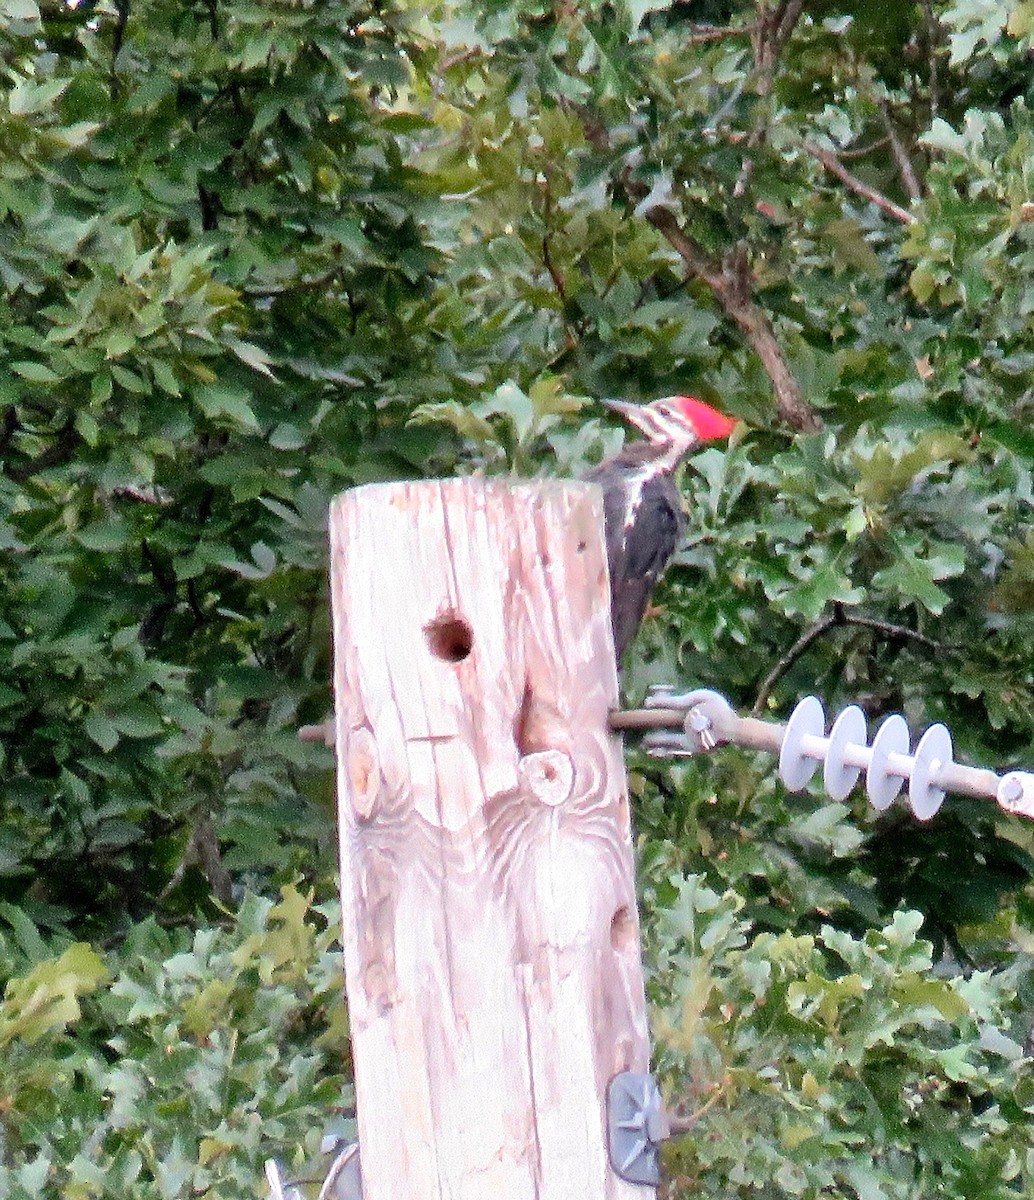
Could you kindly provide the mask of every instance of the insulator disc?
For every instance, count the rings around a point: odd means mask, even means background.
[[[943,724],[935,724],[924,733],[915,749],[913,766],[909,784],[909,802],[915,816],[921,820],[928,820],[939,810],[946,791],[932,781],[938,770],[951,764],[953,760],[953,750],[950,732]]]
[[[832,799],[840,800],[847,796],[855,784],[861,772],[861,767],[848,765],[844,763],[845,750],[848,744],[864,749],[867,745],[867,732],[865,715],[858,706],[852,705],[843,710],[836,719],[830,732],[823,772],[825,790]]]
[[[891,714],[881,724],[872,742],[870,762],[866,774],[866,788],[870,803],[881,812],[890,806],[900,791],[905,781],[905,777],[888,771],[888,759],[891,754],[908,755],[910,742],[909,730],[904,718],[899,714]]]
[[[807,785],[819,763],[819,759],[803,754],[803,740],[805,736],[823,737],[825,719],[823,707],[817,696],[807,696],[796,705],[787,723],[780,750],[778,768],[780,777],[785,787],[792,792],[800,791]]]

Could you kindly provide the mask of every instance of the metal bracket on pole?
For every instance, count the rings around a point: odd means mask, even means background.
[[[621,1072],[611,1079],[607,1092],[608,1142],[611,1164],[616,1174],[627,1182],[655,1187],[660,1181],[660,1143],[670,1135],[670,1128],[656,1080],[649,1073]]]
[[[824,707],[814,695],[802,698],[785,724],[737,715],[723,695],[703,688],[679,694],[669,687],[653,688],[643,709],[613,712],[611,718],[612,729],[644,731],[647,750],[657,757],[690,756],[730,743],[779,755],[779,774],[788,791],[802,791],[821,762],[825,789],[834,800],[844,799],[864,771],[868,798],[877,810],[887,809],[907,780],[910,807],[917,818],[925,821],[936,815],[947,792],[994,800],[1004,811],[1034,819],[1034,772],[1013,771],[1001,776],[991,771],[954,762],[951,734],[942,723],[929,727],[909,754],[909,730],[900,714],[891,715],[882,722],[871,745],[867,744],[866,717],[856,705],[843,709],[826,735]]]

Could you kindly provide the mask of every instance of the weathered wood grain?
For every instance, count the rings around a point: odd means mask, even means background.
[[[365,1200],[648,1200],[653,1191],[620,1181],[607,1161],[604,1103],[607,1081],[618,1070],[648,1070],[648,1039],[641,971],[629,814],[620,742],[608,731],[607,714],[617,698],[599,492],[588,484],[467,480],[366,486],[337,498],[331,516],[337,749],[346,972],[354,1055]]]

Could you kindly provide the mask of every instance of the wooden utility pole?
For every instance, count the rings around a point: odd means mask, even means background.
[[[654,1190],[619,1179],[608,1159],[606,1093],[618,1071],[647,1071],[649,1054],[629,816],[621,744],[607,726],[617,695],[600,493],[594,486],[554,481],[523,483],[478,479],[365,486],[336,498],[331,517],[337,751],[345,956],[365,1200],[650,1200]]]

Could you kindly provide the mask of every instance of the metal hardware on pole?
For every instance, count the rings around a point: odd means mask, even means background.
[[[679,694],[669,687],[655,687],[642,709],[612,712],[611,725],[615,730],[643,731],[648,752],[659,757],[692,756],[729,743],[778,755],[780,779],[790,792],[805,788],[821,763],[825,790],[835,801],[846,797],[864,772],[869,801],[879,810],[887,809],[907,782],[909,806],[920,821],[934,817],[948,792],[994,800],[1004,811],[1034,819],[1034,772],[1013,771],[1003,774],[954,762],[951,734],[944,724],[930,725],[909,753],[910,735],[903,717],[896,713],[884,718],[869,745],[865,714],[856,706],[845,707],[827,732],[823,705],[815,695],[802,698],[785,723],[738,716],[723,695],[710,689],[697,689]]]

